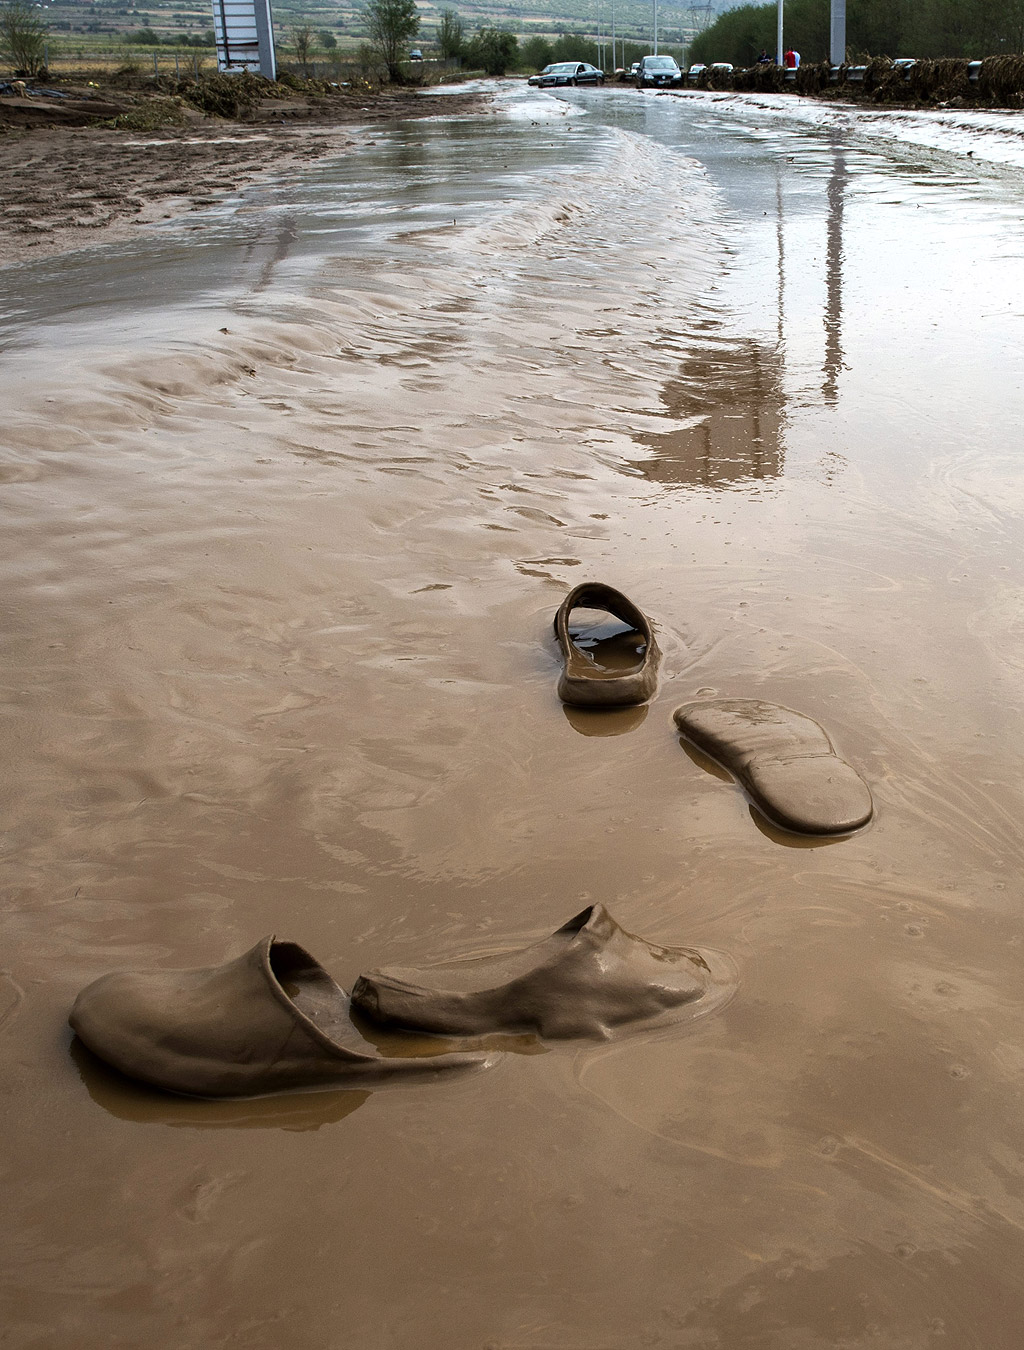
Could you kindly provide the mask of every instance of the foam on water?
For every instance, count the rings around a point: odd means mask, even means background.
[[[881,109],[778,94],[728,94],[694,91],[674,97],[711,102],[719,112],[731,106],[740,114],[756,110],[767,124],[783,118],[826,130],[832,129],[856,136],[899,142],[1011,167],[1024,168],[1024,124],[1019,113],[977,109]]]
[[[569,102],[524,84],[519,86],[506,86],[496,93],[494,100],[495,110],[513,120],[546,120],[585,116],[588,110],[579,104]]]
[[[427,94],[486,94],[491,96],[493,111],[512,120],[540,121],[585,115],[586,109],[529,86],[525,81],[502,81],[491,79],[467,81],[461,84],[442,85],[423,91]]]

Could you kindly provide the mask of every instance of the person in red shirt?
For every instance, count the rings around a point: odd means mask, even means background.
[[[797,64],[797,59],[795,51],[792,49],[787,49],[784,54],[784,64],[786,68],[796,68]]]

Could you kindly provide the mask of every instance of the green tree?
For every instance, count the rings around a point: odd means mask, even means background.
[[[502,76],[516,63],[518,52],[518,41],[515,35],[492,27],[485,27],[480,29],[468,45],[465,55],[468,65],[472,68],[482,68],[489,76]]]
[[[441,10],[441,16],[437,31],[437,41],[442,59],[460,59],[465,43],[465,31],[463,22],[458,16],[455,11],[449,8]]]
[[[552,44],[547,40],[538,36],[533,36],[525,41],[520,48],[520,64],[523,69],[539,70],[553,61],[553,51]]]
[[[151,28],[145,27],[125,36],[125,42],[128,44],[148,46],[154,46],[159,44],[159,35]]]
[[[1002,49],[1011,52],[1024,52],[1024,0],[1010,0],[1003,17],[1001,39]]]
[[[326,30],[321,30],[318,35],[318,40],[320,45],[324,50],[331,51],[337,49],[337,39],[333,34]]]
[[[388,78],[393,82],[401,82],[402,76],[400,64],[409,44],[419,31],[420,22],[416,8],[415,0],[368,0],[365,9],[367,31],[371,44],[379,54],[387,70]]]
[[[579,35],[563,34],[553,44],[550,60],[555,62],[576,61],[584,61],[597,65],[597,48],[595,43]]]
[[[726,61],[744,67],[754,64],[762,47],[774,55],[776,39],[776,7],[771,4],[758,5],[744,5],[722,14],[718,20],[693,40],[689,54],[692,62]],[[786,45],[791,41],[790,26],[790,5],[786,13]],[[800,48],[804,60],[812,60],[812,54]]]

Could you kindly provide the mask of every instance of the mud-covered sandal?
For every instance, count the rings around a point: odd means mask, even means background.
[[[644,703],[655,693],[660,654],[649,620],[624,594],[605,584],[593,582],[578,585],[565,597],[555,616],[554,630],[565,663],[557,688],[559,699],[570,705],[589,708],[618,707]],[[578,631],[575,636],[570,627],[570,617],[575,609],[604,610],[628,626],[628,632],[592,644],[590,651]]]
[[[588,907],[541,942],[509,954],[453,962],[417,970],[392,968],[360,976],[352,990],[352,1005],[366,1017],[385,1026],[452,1036],[480,1036],[498,1032],[531,1032],[545,1039],[574,1038],[607,1039],[614,1030],[633,1024],[698,1018],[723,1005],[734,993],[737,981],[733,964],[720,953],[703,949],[658,947],[622,929],[601,904]]]
[[[681,736],[733,774],[761,813],[771,822],[793,832],[815,835],[846,835],[866,825],[874,813],[870,790],[855,769],[838,756],[827,733],[814,719],[790,709],[758,700],[720,699],[684,704],[675,710],[674,719]]]
[[[495,1058],[481,1053],[390,1057],[366,1052],[349,1017],[349,999],[326,971],[301,946],[269,936],[239,958],[213,968],[109,974],[97,980],[79,994],[68,1020],[80,1039],[93,1053],[126,1075],[178,1094],[205,1097],[236,1097],[351,1085],[384,1078],[438,1074],[447,1070],[483,1068]]]

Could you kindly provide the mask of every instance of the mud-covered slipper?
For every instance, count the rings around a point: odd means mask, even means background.
[[[78,1036],[93,1053],[126,1075],[179,1094],[210,1097],[236,1097],[353,1084],[387,1077],[437,1074],[447,1070],[484,1068],[494,1057],[478,1053],[391,1058],[361,1051],[348,1014],[349,998],[324,969],[301,946],[269,936],[239,958],[213,968],[111,974],[98,979],[79,994],[68,1020]]]
[[[812,718],[780,706],[756,700],[720,699],[685,704],[675,710],[674,721],[682,736],[733,774],[765,817],[786,830],[813,835],[845,835],[866,825],[874,813],[871,792],[856,770],[838,756],[826,731]]]
[[[557,689],[559,698],[565,703],[580,707],[616,707],[644,703],[656,690],[660,654],[650,623],[644,614],[622,593],[607,585],[592,582],[578,585],[565,597],[555,616],[554,629],[565,664]],[[628,626],[628,631],[603,638],[599,631],[591,637],[571,628],[570,619],[574,609],[604,610]]]
[[[614,1030],[634,1023],[698,1018],[724,1004],[736,989],[736,973],[730,961],[718,952],[656,946],[622,929],[601,904],[583,910],[544,941],[510,954],[454,962],[418,970],[393,968],[362,975],[353,988],[352,1003],[363,1015],[383,1025],[455,1036],[478,1036],[498,1032],[532,1032],[544,1038],[608,1038]]]

